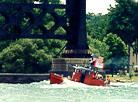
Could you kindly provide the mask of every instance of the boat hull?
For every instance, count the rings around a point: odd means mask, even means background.
[[[90,72],[86,73],[85,74],[80,71],[75,71],[77,72],[73,72],[71,80],[76,82],[80,82],[88,85],[97,86],[105,86],[107,84],[111,84],[106,82],[110,82],[110,79],[106,80],[106,81],[103,79],[97,78],[95,77],[95,73],[94,72]],[[50,84],[61,84],[63,81],[63,77],[61,75],[54,73],[50,73]]]
[[[88,85],[99,86],[105,86],[105,81],[101,79],[96,79],[89,75],[86,75],[83,83]]]
[[[96,78],[95,75],[95,73],[94,72],[88,73],[84,73],[86,74],[84,75],[81,74],[85,74],[80,72],[82,71],[79,72],[73,72],[72,77],[72,79],[70,80],[77,82],[81,82],[88,85],[99,86],[105,86],[106,84],[105,85],[105,80]],[[83,76],[85,77],[83,79],[82,75]],[[81,80],[82,79],[84,80]]]
[[[81,81],[81,77],[82,75],[81,71],[77,71],[79,72],[73,72],[71,80],[76,82],[80,82]]]
[[[50,73],[50,84],[61,84],[63,81],[63,77],[61,75],[54,73]]]

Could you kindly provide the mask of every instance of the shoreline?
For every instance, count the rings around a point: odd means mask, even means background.
[[[25,73],[27,74],[21,73],[0,73],[0,83],[24,83],[39,82],[44,80],[48,80],[49,78],[49,73],[40,73],[42,74],[38,73],[40,74],[36,73],[35,74],[31,73]],[[138,83],[138,76],[133,76],[130,80],[129,76],[123,76],[115,75],[112,77],[111,75],[107,75],[110,77],[110,81],[114,83],[120,82],[121,83],[131,83],[135,82]]]
[[[114,75],[113,77],[110,75],[109,74],[111,82],[115,82],[118,83],[116,82],[126,83],[130,83],[134,82],[138,83],[138,76],[134,76],[131,78],[128,76],[122,76]]]
[[[49,73],[45,73],[39,74],[35,73],[37,74],[28,73],[24,74],[25,73],[0,73],[0,83],[13,83],[14,84],[19,83],[23,84],[27,83],[38,82],[45,80],[48,80],[49,78]]]

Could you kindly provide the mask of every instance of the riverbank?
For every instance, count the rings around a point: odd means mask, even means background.
[[[48,80],[49,78],[49,74],[48,73],[40,74],[31,74],[17,73],[0,73],[0,83],[26,83],[37,82],[45,80]]]
[[[110,76],[109,74],[111,82],[124,82],[122,83],[129,82],[138,82],[138,76],[132,76],[132,78],[128,77],[130,76],[123,75],[125,76],[113,75],[113,78],[111,74]]]
[[[39,74],[30,74],[16,73],[0,73],[0,83],[26,83],[37,82],[45,80],[48,80],[49,78],[49,73]],[[121,83],[130,82],[137,82],[138,84],[138,76],[132,76],[132,77],[131,80],[129,76],[127,76],[123,75],[125,76],[113,75],[113,78],[112,75],[107,75],[110,76],[111,83],[112,82],[123,82]]]

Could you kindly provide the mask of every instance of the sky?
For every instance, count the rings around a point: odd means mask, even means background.
[[[98,13],[107,14],[108,12],[107,8],[108,10],[110,3],[114,8],[115,4],[115,0],[86,0],[86,11],[87,13],[90,12],[97,14]]]
[[[107,8],[109,8],[110,3],[114,8],[115,4],[115,0],[86,0],[86,13],[89,13],[87,12],[98,14],[98,13],[107,14],[108,12]],[[65,0],[62,0],[60,1],[65,2]]]

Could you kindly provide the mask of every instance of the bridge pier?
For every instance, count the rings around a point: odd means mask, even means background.
[[[66,14],[68,18],[68,22],[69,24],[67,32],[68,39],[66,40],[68,41],[66,47],[67,48],[63,51],[62,58],[54,58],[52,62],[52,70],[55,71],[56,71],[56,73],[60,72],[64,73],[66,72],[70,73],[73,72],[74,69],[70,66],[75,64],[80,65],[86,65],[88,63],[91,53],[90,55],[89,48],[87,42],[86,25],[86,0],[66,0],[67,5]]]
[[[89,59],[90,58],[54,58],[52,61],[52,71],[57,72],[55,73],[63,74],[65,76],[71,75],[74,70],[75,69],[71,66],[74,65],[84,66],[88,65]]]

